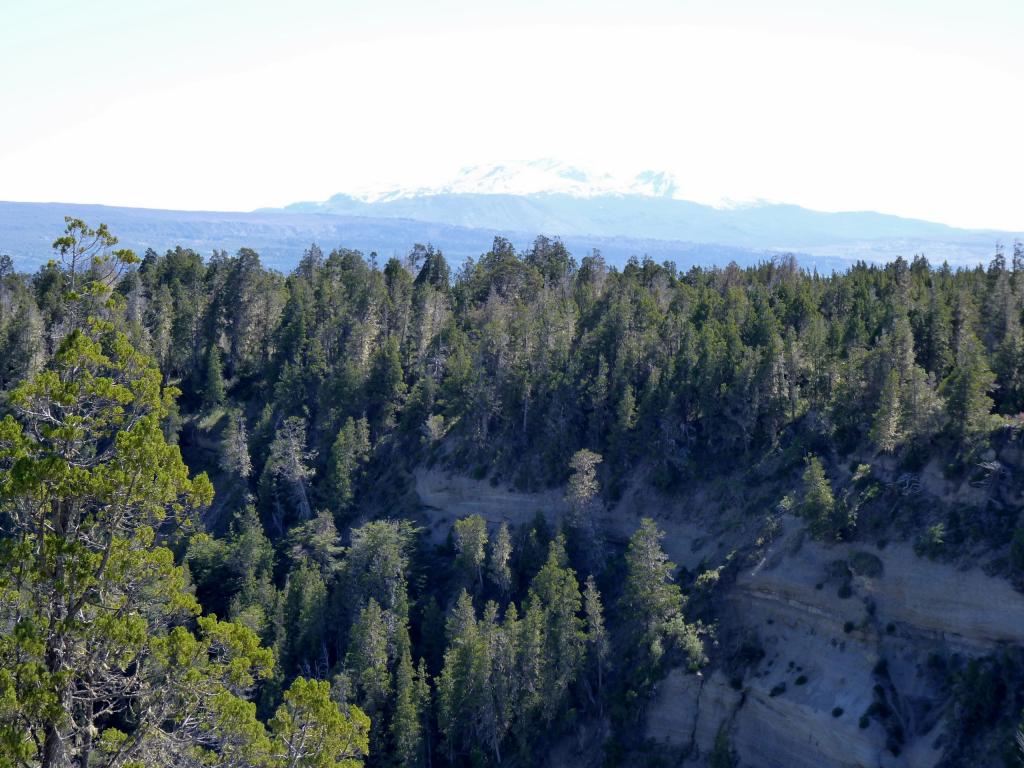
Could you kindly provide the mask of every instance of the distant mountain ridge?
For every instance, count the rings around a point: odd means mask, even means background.
[[[191,248],[208,257],[215,248],[232,253],[245,246],[255,249],[269,267],[289,272],[313,242],[328,251],[339,246],[377,254],[381,262],[394,255],[403,256],[417,243],[433,243],[454,265],[488,251],[496,235],[506,237],[518,248],[526,248],[539,233],[467,227],[408,219],[324,214],[249,212],[194,212],[56,203],[0,202],[0,253],[11,254],[18,269],[32,271],[54,256],[51,243],[63,231],[65,214],[78,217],[92,224],[107,223],[122,245],[143,253],[148,247],[160,252],[178,246]],[[746,267],[773,257],[769,251],[707,244],[620,237],[570,236],[561,239],[578,259],[598,248],[610,264],[622,266],[630,256],[646,255],[658,261],[672,260],[680,267],[724,265],[732,261]],[[826,271],[845,267],[842,260],[797,254],[802,265]]]
[[[438,222],[465,227],[514,231],[555,233],[565,236],[623,237],[702,243],[775,252],[792,251],[831,259],[881,261],[923,253],[936,263],[971,264],[989,260],[998,242],[1009,243],[1021,233],[953,228],[948,225],[873,212],[822,213],[794,205],[759,202],[706,204],[682,199],[679,181],[669,173],[649,171],[626,177],[591,173],[550,159],[526,163],[465,168],[450,181],[435,186],[358,188],[320,202],[300,202],[278,210],[284,213],[316,213]]]
[[[20,268],[32,269],[52,256],[50,244],[63,227],[63,215],[75,215],[93,223],[106,222],[125,245],[140,251],[150,248],[160,251],[180,244],[208,255],[214,248],[233,252],[242,246],[256,249],[270,266],[289,271],[313,241],[325,249],[341,246],[379,254],[381,258],[404,254],[416,243],[432,243],[456,263],[487,251],[495,235],[506,237],[518,247],[527,247],[538,234],[561,238],[578,259],[597,247],[611,264],[621,266],[631,255],[673,261],[680,267],[757,263],[780,253],[794,253],[803,267],[840,271],[857,260],[879,263],[923,253],[933,264],[970,265],[988,262],[999,243],[1009,246],[1021,233],[953,228],[947,225],[872,212],[825,213],[787,204],[720,201],[713,205],[684,199],[681,181],[669,173],[648,170],[632,175],[594,173],[550,159],[528,162],[464,168],[450,180],[436,185],[355,187],[321,202],[300,202],[281,208],[242,212],[175,211],[73,204],[0,202],[0,252],[12,254]]]

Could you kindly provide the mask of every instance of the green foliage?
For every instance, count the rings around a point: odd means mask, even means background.
[[[403,629],[398,634],[397,654],[398,660],[395,675],[394,713],[391,724],[392,750],[396,762],[403,766],[417,766],[425,760],[425,718],[430,702],[430,693],[425,667],[414,668],[411,653],[411,645],[407,631]]]
[[[611,707],[612,722],[624,726],[669,665],[704,663],[703,628],[685,620],[686,602],[653,522],[643,521],[623,558],[600,538],[595,515],[601,496],[614,501],[635,478],[670,493],[694,476],[733,466],[766,467],[781,482],[808,449],[828,458],[872,448],[897,458],[879,460],[874,480],[858,467],[852,493],[831,484],[823,461],[809,456],[802,481],[775,511],[800,513],[812,534],[830,542],[854,535],[855,511],[874,516],[890,462],[919,467],[940,450],[974,463],[998,417],[1024,409],[1020,279],[997,258],[988,270],[932,270],[924,259],[878,267],[861,264],[829,277],[801,272],[787,257],[750,268],[680,270],[645,258],[611,269],[596,252],[576,262],[559,241],[541,238],[520,254],[505,238],[455,271],[431,246],[419,246],[381,268],[357,251],[309,249],[290,276],[267,270],[249,248],[208,259],[182,247],[136,260],[106,230],[70,219],[53,263],[28,278],[0,260],[0,410],[0,503],[19,529],[0,516],[4,623],[19,630],[0,640],[0,753],[34,760],[49,727],[84,734],[84,707],[55,727],[67,676],[141,674],[140,712],[160,697],[203,710],[204,720],[163,717],[144,740],[135,719],[110,716],[111,698],[96,699],[96,735],[69,741],[99,765],[116,753],[146,764],[318,765],[361,758],[372,745],[375,765],[496,764],[509,757],[527,765],[578,719]],[[413,485],[426,464],[533,491],[567,482],[567,545],[543,522],[491,531],[477,515],[458,521],[449,547],[434,547],[401,517],[419,507]],[[88,594],[59,678],[47,669],[47,611],[75,606],[54,599],[57,561],[67,596]],[[189,463],[217,470],[218,505],[200,521],[211,496],[207,479],[190,477],[175,445],[179,428]],[[201,702],[175,687],[178,674],[209,682]],[[181,649],[179,670],[152,654],[172,637]],[[871,578],[880,568],[865,552],[850,555],[850,568]],[[699,595],[713,594],[717,569],[706,569],[695,584]],[[294,746],[310,738],[339,747],[298,755]],[[1009,566],[1024,572],[1024,555],[1014,536]],[[123,656],[101,665],[86,651],[91,647]],[[281,663],[272,671],[256,639],[273,648]],[[198,617],[216,612],[235,624],[201,624]],[[932,530],[921,539],[929,553],[943,548]],[[347,708],[348,701],[367,706],[374,722]],[[732,760],[724,734],[715,760]],[[126,609],[104,613],[94,596]],[[611,596],[607,617],[597,583]],[[839,592],[852,595],[848,571]],[[758,545],[772,537],[772,516]],[[433,701],[427,669],[437,676]]]
[[[737,757],[731,746],[728,731],[724,723],[718,729],[712,749],[708,757],[708,764],[710,768],[736,768],[738,761]]]
[[[628,628],[626,654],[634,659],[638,681],[652,680],[657,674],[667,647],[676,646],[684,655],[689,665],[695,669],[705,663],[706,659],[697,628],[686,622],[683,613],[685,601],[680,588],[674,581],[675,564],[669,561],[660,544],[664,534],[650,518],[644,518],[630,540],[626,554],[626,579],[620,606],[626,617]]]
[[[799,508],[799,513],[808,523],[808,527],[813,535],[824,540],[838,540],[844,537],[856,521],[843,504],[836,502],[831,485],[817,456],[809,455],[805,462],[805,470],[803,474],[803,498]]]
[[[457,555],[457,563],[467,576],[469,581],[477,584],[478,589],[483,589],[483,568],[485,560],[488,540],[488,535],[486,523],[480,515],[473,515],[456,521],[453,528]]]
[[[204,397],[204,406],[209,407],[214,407],[223,403],[225,398],[225,386],[219,347],[212,345],[208,349],[206,355]]]
[[[365,418],[355,420],[350,417],[346,421],[332,445],[329,468],[329,480],[334,506],[340,512],[348,511],[355,497],[355,491],[359,481],[361,469],[370,454],[369,426]]]
[[[169,412],[176,391],[162,388],[160,372],[110,323],[92,318],[63,339],[50,367],[11,392],[12,415],[0,422],[0,512],[4,521],[0,547],[0,622],[14,630],[0,638],[0,757],[7,761],[62,767],[76,761],[93,765],[172,765],[188,759],[276,766],[278,758],[245,693],[272,671],[273,657],[250,628],[199,615],[200,608],[168,546],[169,531],[192,525],[191,512],[211,502],[213,489],[204,475],[190,479],[177,447],[167,442],[159,424]],[[216,568],[223,550],[198,538],[193,560]],[[109,715],[127,704],[132,709],[131,728],[125,731],[109,723]],[[302,761],[322,758],[317,746],[306,743],[290,752]],[[60,246],[74,257],[79,241],[70,233]],[[92,235],[104,242],[103,230]]]
[[[513,552],[511,537],[507,523],[502,522],[492,542],[488,557],[488,575],[502,596],[507,596],[512,588],[512,572],[510,566],[510,562]]]
[[[966,333],[960,343],[955,368],[943,383],[943,392],[948,400],[946,406],[950,421],[950,428],[957,437],[969,443],[977,441],[985,437],[992,427],[991,413],[993,402],[989,394],[996,386],[996,379],[984,357],[980,343],[971,333]]]
[[[946,541],[947,531],[945,523],[939,522],[929,527],[915,543],[915,550],[919,555],[931,557],[937,557],[943,551]]]
[[[350,707],[344,713],[330,697],[330,686],[327,682],[297,677],[284,695],[284,701],[269,723],[269,728],[275,765],[290,768],[359,768],[368,752],[369,719],[356,707]]]

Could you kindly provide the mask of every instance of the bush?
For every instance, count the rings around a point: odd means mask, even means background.
[[[938,556],[944,548],[946,536],[946,527],[944,523],[940,522],[930,527],[917,541],[914,548],[917,556],[933,558]]]
[[[873,554],[865,551],[858,551],[851,556],[849,562],[850,569],[857,575],[872,578],[876,578],[882,575],[884,567],[880,558]]]
[[[737,757],[731,747],[725,727],[724,722],[719,728],[716,736],[713,748],[709,755],[709,768],[735,768],[738,763]]]

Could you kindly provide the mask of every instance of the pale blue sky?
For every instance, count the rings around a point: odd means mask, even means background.
[[[467,164],[554,157],[599,171],[668,170],[678,175],[688,196],[705,201],[764,198],[828,210],[872,209],[965,225],[1024,230],[1024,98],[1024,0],[923,1],[745,0],[509,2],[450,0],[387,2],[303,1],[0,0],[0,199],[241,210],[313,198],[384,181],[404,184],[437,183]]]

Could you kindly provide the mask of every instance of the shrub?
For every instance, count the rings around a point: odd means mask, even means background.
[[[928,529],[917,541],[914,548],[918,556],[933,558],[939,555],[943,549],[946,537],[946,525],[941,522],[929,527]]]
[[[873,554],[865,551],[858,551],[851,556],[849,562],[849,567],[855,574],[871,578],[876,578],[882,575],[884,567],[880,558]]]

